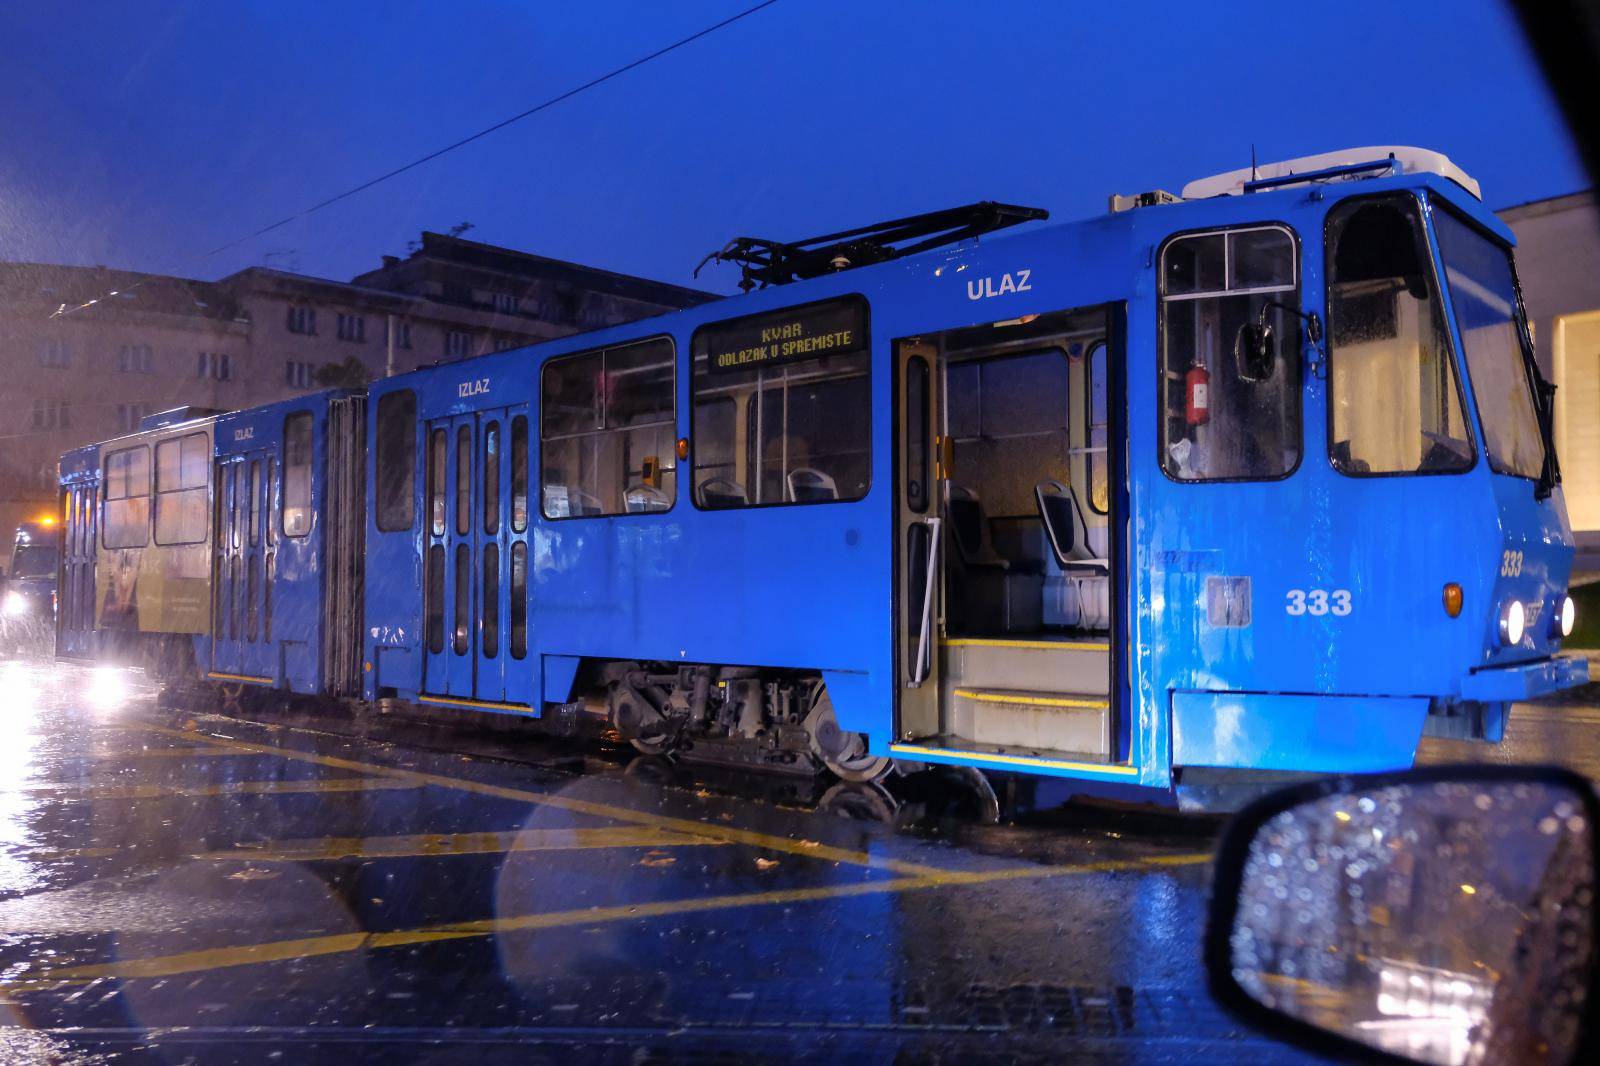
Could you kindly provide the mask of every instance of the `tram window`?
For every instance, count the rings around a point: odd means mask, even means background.
[[[431,654],[442,653],[444,646],[444,599],[445,559],[443,545],[435,544],[429,548],[426,571],[427,590],[426,599],[426,624],[428,649]]]
[[[497,656],[499,648],[499,602],[498,595],[500,584],[499,546],[493,542],[483,546],[482,559],[481,623],[483,655],[491,660]]]
[[[1163,247],[1161,260],[1162,392],[1162,464],[1169,477],[1184,481],[1273,479],[1286,476],[1298,465],[1301,451],[1301,341],[1298,286],[1297,251],[1294,235],[1282,226],[1261,226],[1174,237]],[[1241,327],[1259,323],[1270,326],[1269,362],[1259,367],[1241,343]]]
[[[546,518],[584,517],[670,510],[676,496],[676,438],[674,346],[670,338],[661,338],[616,348],[596,350],[550,360],[543,366],[541,392],[541,506]]]
[[[260,544],[260,521],[262,510],[261,502],[262,492],[262,463],[257,459],[250,462],[250,492],[247,527],[249,544],[253,547]],[[157,504],[157,524],[159,541],[160,515],[160,501],[158,497]],[[159,481],[159,462],[158,464],[158,483]]]
[[[415,481],[417,422],[415,393],[409,389],[383,395],[378,401],[376,420],[376,526],[381,531],[390,532],[411,530],[415,515]]]
[[[445,532],[445,475],[447,456],[447,437],[445,429],[435,429],[431,434],[427,472],[431,534],[436,537],[443,536]]]
[[[454,572],[453,650],[456,655],[465,655],[469,649],[472,622],[470,601],[472,588],[471,579],[471,549],[465,543],[455,545]]]
[[[253,553],[249,559],[248,565],[246,641],[256,643],[259,633],[260,557]]]
[[[527,543],[519,539],[511,545],[510,570],[510,652],[513,658],[520,659],[525,657],[527,649]]]
[[[858,500],[868,493],[871,475],[871,421],[867,305],[857,297],[754,315],[702,327],[694,336],[693,381],[694,492],[697,506],[709,509]],[[716,413],[712,405],[723,398],[735,401],[736,418]],[[728,456],[743,468],[729,473]]]
[[[150,457],[147,445],[108,453],[104,466],[104,497],[103,539],[106,549],[142,547],[148,543],[150,519]]]
[[[1475,449],[1465,420],[1460,387],[1420,215],[1414,198],[1400,196],[1346,201],[1329,212],[1326,231],[1328,292],[1329,434],[1330,462],[1341,472],[1351,476],[1459,472],[1475,464]]]
[[[1089,380],[1088,395],[1087,441],[1090,490],[1089,501],[1092,510],[1102,515],[1109,512],[1109,485],[1107,443],[1108,437],[1108,417],[1107,346],[1102,342],[1092,348],[1085,364]]]
[[[464,536],[471,532],[472,447],[472,427],[462,424],[457,430],[455,486],[455,525],[457,534]]]
[[[264,575],[262,599],[263,641],[270,644],[272,640],[272,592],[275,570],[275,553],[269,549],[264,555],[263,571]]]
[[[498,421],[492,421],[486,424],[484,432],[483,476],[484,480],[483,511],[484,533],[490,535],[498,534],[500,523],[500,458],[501,454],[500,439],[500,425]]]
[[[526,416],[518,415],[512,420],[510,449],[511,473],[511,527],[513,532],[520,533],[526,531],[528,520],[528,498],[529,476],[528,451],[528,421]]]
[[[282,528],[286,537],[302,537],[308,534],[311,526],[312,465],[312,416],[310,412],[297,412],[286,416],[284,423],[284,470]]]
[[[1541,475],[1545,464],[1544,444],[1527,369],[1533,353],[1523,347],[1528,338],[1508,250],[1444,207],[1432,214],[1465,363],[1473,388],[1488,460],[1496,472],[1535,479]]]
[[[905,405],[906,459],[906,481],[905,494],[908,507],[918,513],[925,513],[929,503],[930,473],[929,467],[930,421],[930,371],[927,361],[920,356],[913,356],[906,361]]]
[[[205,433],[194,433],[157,443],[155,450],[155,542],[160,545],[202,544],[206,539],[208,519],[207,487],[210,464],[210,444]]]

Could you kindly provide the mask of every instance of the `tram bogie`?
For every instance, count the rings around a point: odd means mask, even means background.
[[[1551,392],[1534,362],[1504,226],[1480,203],[1475,183],[1441,155],[1413,149],[1360,149],[1192,182],[1182,194],[1119,198],[1104,218],[992,236],[1043,212],[988,203],[787,245],[741,239],[724,249],[756,292],[640,322],[383,379],[362,395],[322,394],[154,431],[162,439],[205,432],[206,461],[162,489],[126,469],[127,440],[64,456],[62,655],[93,657],[129,641],[185,651],[206,678],[318,696],[499,712],[562,722],[584,704],[642,751],[870,782],[898,760],[1170,790],[1192,776],[1381,769],[1409,765],[1424,731],[1496,741],[1511,703],[1582,682],[1587,664],[1559,652],[1572,621],[1567,589],[1573,552],[1551,437]],[[181,500],[205,510],[192,545],[122,543],[174,539],[161,517]],[[182,554],[186,569],[143,579],[135,607],[125,578]],[[176,591],[185,609],[150,602]]]

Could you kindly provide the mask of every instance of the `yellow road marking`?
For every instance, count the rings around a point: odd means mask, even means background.
[[[157,758],[216,757],[221,756],[236,757],[247,753],[216,745],[201,746],[120,750],[107,749],[91,752],[85,758],[109,760],[119,758]]]
[[[996,753],[966,751],[907,744],[891,744],[891,753],[915,756],[939,756],[987,760],[1011,765],[1052,768],[1122,775],[1137,775],[1140,771],[1135,767],[1118,764],[1105,764],[1068,761],[1016,756]]]
[[[352,858],[384,858],[449,856],[559,850],[644,847],[723,846],[726,841],[629,827],[571,828],[449,834],[431,834],[273,841],[260,848],[243,847],[197,853],[192,857],[204,860],[246,860],[254,862],[286,862]]]
[[[68,792],[95,799],[143,799],[179,796],[192,797],[257,794],[310,793],[331,793],[405,789],[417,787],[415,783],[394,779],[338,778],[334,779],[229,782],[201,785],[138,784],[99,785],[90,783],[43,783],[0,788],[0,792]]]
[[[402,780],[545,806],[686,835],[704,837],[822,860],[850,864],[920,876],[943,873],[939,868],[821,844],[742,829],[733,826],[649,813],[629,808],[550,793],[542,793],[301,751],[296,749],[212,737],[212,742],[256,753],[269,754],[328,767],[396,778]],[[201,734],[147,724],[142,727],[159,735],[193,740]]]
[[[1109,652],[1110,647],[1109,643],[1101,642],[1041,641],[970,638],[946,638],[939,643],[946,647],[961,647],[965,646],[1030,649],[1041,650],[1063,650]]]
[[[1020,705],[1034,705],[1047,707],[1081,709],[1105,709],[1109,707],[1109,700],[1041,695],[1033,695],[955,688],[955,695],[981,702]]]
[[[46,970],[11,981],[0,982],[0,989],[12,992],[38,991],[105,978],[158,978],[240,966],[536,930],[634,920],[735,908],[805,903],[860,896],[992,883],[1002,881],[1124,871],[1152,865],[1173,866],[1210,862],[1210,853],[1191,853],[1140,860],[1113,860],[1059,867],[1031,866],[976,872],[943,871],[931,875],[818,887],[584,908],[504,918],[478,920],[377,933],[349,933],[211,949]]]
[[[421,695],[417,698],[419,703],[447,706],[456,706],[466,708],[478,708],[521,711],[526,712],[532,710],[528,704],[524,704],[488,701],[459,697]]]

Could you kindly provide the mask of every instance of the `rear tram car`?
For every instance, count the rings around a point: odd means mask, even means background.
[[[166,672],[307,694],[544,716],[559,708],[591,708],[643,751],[872,780],[903,760],[1169,789],[1248,771],[1366,771],[1410,765],[1423,733],[1499,741],[1510,703],[1582,682],[1585,662],[1557,654],[1573,618],[1567,587],[1573,551],[1551,439],[1551,391],[1534,364],[1505,228],[1479,201],[1477,184],[1437,153],[1387,147],[1295,160],[1114,201],[1106,217],[991,236],[1044,213],[990,203],[791,244],[738,239],[718,255],[744,264],[746,295],[643,321],[384,379],[362,395],[327,394],[159,427],[65,457],[63,655],[144,654]]]

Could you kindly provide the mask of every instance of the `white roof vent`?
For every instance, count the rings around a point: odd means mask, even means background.
[[[1480,185],[1443,154],[1421,148],[1401,146],[1370,146],[1349,149],[1240,169],[1190,182],[1182,188],[1182,198],[1188,200],[1266,190],[1300,182],[1352,180],[1402,173],[1432,173],[1451,179],[1481,201]]]

